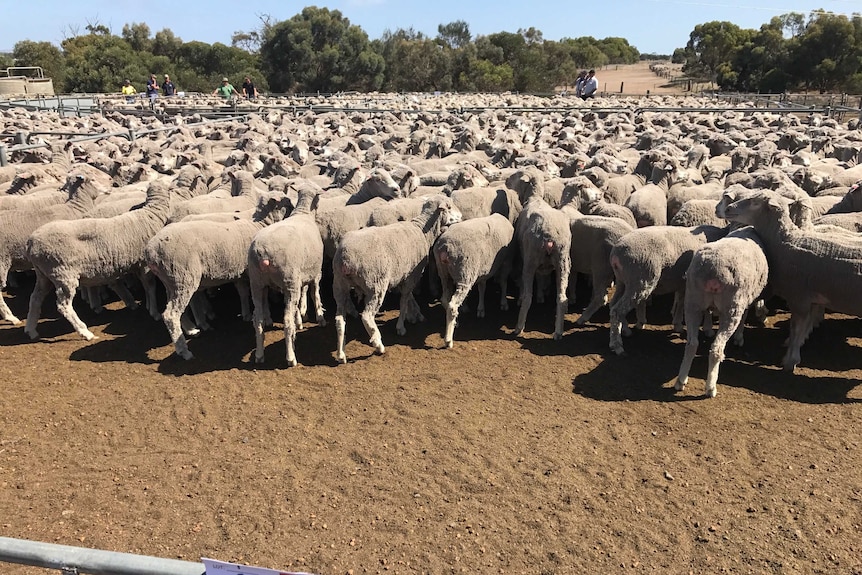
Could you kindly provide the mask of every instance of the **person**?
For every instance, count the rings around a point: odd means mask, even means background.
[[[598,85],[598,81],[595,75],[595,70],[591,69],[588,73],[583,87],[582,99],[585,100],[595,97],[595,93],[597,92]]]
[[[583,93],[583,88],[586,81],[587,72],[583,69],[579,74],[575,82],[575,97],[582,97]]]
[[[159,92],[159,88],[155,74],[151,72],[149,80],[147,81],[146,94],[153,103],[157,97]]]
[[[234,94],[238,96],[240,95],[233,86],[229,82],[228,78],[224,77],[221,85],[213,91],[213,95],[219,95],[227,99],[234,95]]]
[[[126,98],[126,103],[134,103],[136,91],[134,87],[131,84],[130,80],[126,79],[122,87],[121,92]]]
[[[243,95],[248,99],[253,99],[258,97],[258,93],[255,86],[250,77],[246,76],[242,85],[241,88]]]
[[[165,73],[164,77],[164,81],[161,86],[164,96],[174,96],[176,93],[176,89],[174,83],[170,79],[169,75]]]

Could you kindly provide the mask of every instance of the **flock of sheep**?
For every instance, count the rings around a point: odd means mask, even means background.
[[[271,293],[283,293],[287,363],[297,365],[293,342],[310,305],[317,324],[326,324],[320,293],[324,277],[335,299],[336,358],[346,363],[344,346],[346,318],[359,316],[373,346],[381,355],[386,350],[375,317],[391,289],[400,293],[397,333],[424,319],[413,292],[425,277],[445,310],[444,343],[452,348],[458,315],[470,290],[478,289],[477,316],[485,315],[486,280],[500,281],[500,308],[506,310],[515,283],[520,308],[514,333],[523,332],[533,298],[555,297],[554,339],[563,337],[565,317],[578,275],[589,278],[593,294],[575,325],[583,325],[606,303],[611,286],[609,347],[621,355],[631,309],[643,327],[650,296],[674,292],[673,328],[688,335],[676,389],[685,386],[701,330],[713,338],[705,394],[715,396],[718,368],[728,339],[741,346],[747,311],[753,310],[752,321],[765,321],[764,297],[781,296],[792,312],[784,368],[792,371],[800,360],[800,348],[827,309],[862,316],[862,130],[858,121],[746,108],[712,112],[697,110],[713,103],[702,99],[596,100],[587,109],[562,98],[551,101],[509,96],[475,96],[470,100],[388,100],[389,110],[357,110],[301,111],[265,106],[242,119],[206,123],[195,117],[134,117],[119,110],[73,119],[15,109],[2,111],[0,132],[111,132],[165,128],[134,140],[113,136],[78,141],[49,137],[44,147],[14,153],[12,165],[0,168],[0,286],[4,291],[13,271],[34,270],[36,278],[24,329],[35,340],[43,301],[53,288],[60,314],[88,341],[94,336],[74,310],[75,295],[99,311],[108,286],[130,307],[138,306],[129,287],[140,281],[148,314],[164,321],[179,356],[192,358],[185,338],[207,328],[215,313],[206,289],[228,283],[236,284],[244,319],[253,321],[256,338],[255,362],[264,361],[264,328],[272,324]],[[671,103],[689,111],[640,111],[645,106]],[[0,319],[20,324],[0,295]],[[168,303],[159,310],[156,279],[163,283]]]

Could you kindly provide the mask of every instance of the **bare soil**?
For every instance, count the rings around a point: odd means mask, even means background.
[[[190,341],[194,361],[175,358],[164,325],[114,302],[99,316],[75,304],[99,340],[81,341],[48,301],[40,342],[29,343],[21,327],[0,325],[0,535],[190,560],[205,556],[281,569],[319,573],[862,573],[862,405],[860,320],[830,314],[803,349],[803,364],[793,376],[778,369],[788,316],[779,312],[768,327],[749,329],[744,350],[728,348],[716,400],[702,399],[705,341],[685,392],[672,390],[685,342],[664,326],[647,328],[626,341],[628,356],[609,355],[606,312],[585,328],[574,328],[574,306],[562,341],[552,340],[553,306],[533,304],[524,338],[511,336],[518,309],[493,314],[481,321],[465,312],[452,350],[442,349],[440,304],[427,305],[427,323],[410,326],[406,337],[397,337],[392,306],[379,318],[388,352],[374,356],[358,320],[348,320],[348,365],[335,364],[335,328],[307,324],[296,340],[300,367],[285,369],[283,335],[277,328],[267,333],[266,363],[258,367],[248,362],[254,345],[251,327],[237,318],[236,298],[227,288],[217,299],[223,309],[215,330]],[[26,283],[9,298],[13,312],[24,318],[30,287]],[[647,314],[653,322],[667,323],[668,300],[658,298]],[[4,566],[4,573],[14,575],[42,570]]]
[[[619,94],[621,89],[623,94],[630,95],[644,95],[648,93],[652,95],[686,95],[687,84],[672,84],[669,78],[661,77],[650,70],[650,63],[645,61],[634,64],[626,65],[610,65],[596,70],[596,76],[599,81],[599,91],[610,95]],[[691,85],[694,92],[708,88],[705,84]]]

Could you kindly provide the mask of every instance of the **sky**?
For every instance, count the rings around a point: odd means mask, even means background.
[[[268,15],[275,21],[287,20],[309,5],[337,10],[353,24],[359,25],[372,40],[381,37],[386,30],[411,29],[432,37],[437,36],[437,26],[459,20],[467,22],[473,36],[535,28],[548,40],[592,36],[598,39],[612,36],[625,38],[641,52],[671,54],[675,48],[684,47],[695,25],[715,20],[732,22],[744,28],[758,28],[774,16],[790,12],[808,13],[820,9],[849,16],[855,12],[862,12],[862,0],[823,0],[805,1],[783,0],[600,0],[593,2],[574,0],[356,0],[301,2],[285,0],[76,0],[0,0],[0,51],[9,51],[21,40],[46,41],[59,45],[63,38],[83,32],[88,23],[105,25],[118,36],[126,23],[146,23],[153,33],[167,28],[184,41],[220,42],[229,46],[233,32],[258,30],[261,15]]]

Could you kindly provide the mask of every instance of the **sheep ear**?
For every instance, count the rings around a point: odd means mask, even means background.
[[[767,201],[767,205],[772,209],[780,209],[783,207],[783,203],[776,197],[769,197]],[[807,208],[808,206],[800,201],[794,203],[803,206],[801,207]]]

